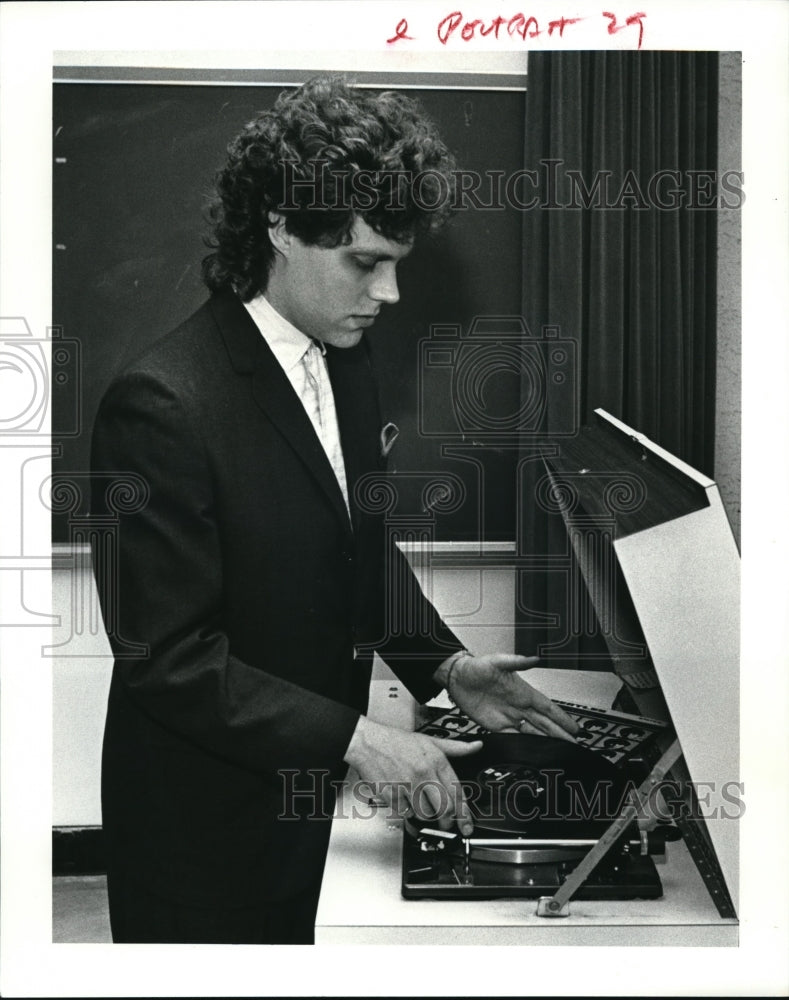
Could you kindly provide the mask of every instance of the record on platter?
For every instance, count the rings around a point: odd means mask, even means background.
[[[479,752],[465,757],[452,758],[452,765],[463,786],[475,819],[475,837],[483,834],[555,838],[598,838],[626,804],[629,784],[623,774],[604,758],[580,745],[556,738],[516,733],[490,733],[482,737],[483,747]]]

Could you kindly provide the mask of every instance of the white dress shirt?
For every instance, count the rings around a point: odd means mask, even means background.
[[[350,517],[346,476],[333,394],[325,358],[325,347],[301,332],[281,315],[261,293],[244,305],[291,383],[303,406],[329,459],[341,489]]]

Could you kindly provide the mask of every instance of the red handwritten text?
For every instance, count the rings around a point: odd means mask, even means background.
[[[518,13],[508,19],[500,16],[492,19],[489,23],[476,19],[465,21],[462,12],[456,10],[440,21],[437,27],[438,38],[444,46],[462,24],[460,35],[463,41],[470,41],[478,31],[480,37],[486,37],[492,34],[497,40],[500,36],[501,29],[505,24],[507,36],[512,37],[517,34],[525,41],[527,37],[535,38],[540,32],[537,19],[533,17],[527,17],[522,13]]]
[[[395,35],[387,40],[387,44],[392,44],[399,40],[413,40],[412,37],[406,34],[408,30],[408,21],[404,18],[398,22],[395,31]]]
[[[541,28],[537,18],[518,12],[509,17],[498,16],[487,19],[466,18],[461,10],[455,10],[440,20],[436,28],[438,38],[442,45],[447,45],[451,39],[469,42],[477,38],[486,38],[491,36],[495,39],[520,37],[524,41],[546,34],[551,38],[556,32],[560,38],[565,38],[565,29],[589,18],[575,17],[569,18],[562,16],[547,22],[547,28]],[[608,19],[607,31],[610,36],[630,26],[639,25],[638,48],[642,47],[644,31],[643,19],[647,16],[645,12],[634,13],[621,22],[616,14],[604,11],[601,16]],[[397,24],[394,35],[386,41],[388,45],[403,40],[415,40],[407,33],[409,28],[407,20],[403,17]]]
[[[643,23],[642,19],[647,15],[643,12],[634,14],[627,18],[624,24],[617,24],[617,18],[615,14],[603,11],[603,16],[609,19],[608,30],[609,35],[612,35],[638,22],[639,30],[638,50],[641,49],[643,38]]]
[[[553,35],[554,31],[558,28],[560,37],[564,37],[564,29],[567,25],[571,25],[580,22],[584,18],[570,18],[568,19],[563,17],[557,20],[549,21],[548,30],[549,37]]]

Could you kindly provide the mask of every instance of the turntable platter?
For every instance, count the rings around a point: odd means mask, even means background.
[[[453,766],[462,783],[475,819],[475,835],[486,834],[506,836],[515,835],[558,839],[598,837],[620,812],[632,784],[609,761],[582,746],[554,738],[515,733],[490,733],[483,736],[483,748],[475,755],[453,759]]]

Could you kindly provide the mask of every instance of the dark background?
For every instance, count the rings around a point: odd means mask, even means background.
[[[283,86],[62,83],[54,86],[53,325],[62,328],[63,343],[54,363],[54,434],[63,451],[52,463],[57,477],[88,470],[90,433],[100,398],[113,375],[140,351],[185,319],[207,296],[200,279],[206,207],[215,171],[222,165],[227,143],[255,113],[271,106]],[[391,458],[401,486],[398,513],[431,521],[435,538],[506,540],[514,537],[514,452],[467,442],[460,457],[442,455],[442,438],[419,433],[419,342],[430,335],[431,324],[458,324],[465,333],[476,316],[520,314],[522,287],[522,214],[509,209],[460,211],[446,231],[419,246],[401,268],[401,303],[384,311],[370,335],[385,420],[393,420],[402,431]],[[511,173],[523,167],[525,92],[458,89],[408,90],[434,119],[463,169]],[[423,489],[433,472],[452,473],[464,482],[466,498],[450,512],[425,513]],[[518,376],[502,369],[486,383],[486,405],[505,414],[518,409]],[[453,409],[449,379],[444,392],[426,392],[423,427],[445,427]],[[69,525],[64,515],[54,515],[54,541],[69,541]]]

